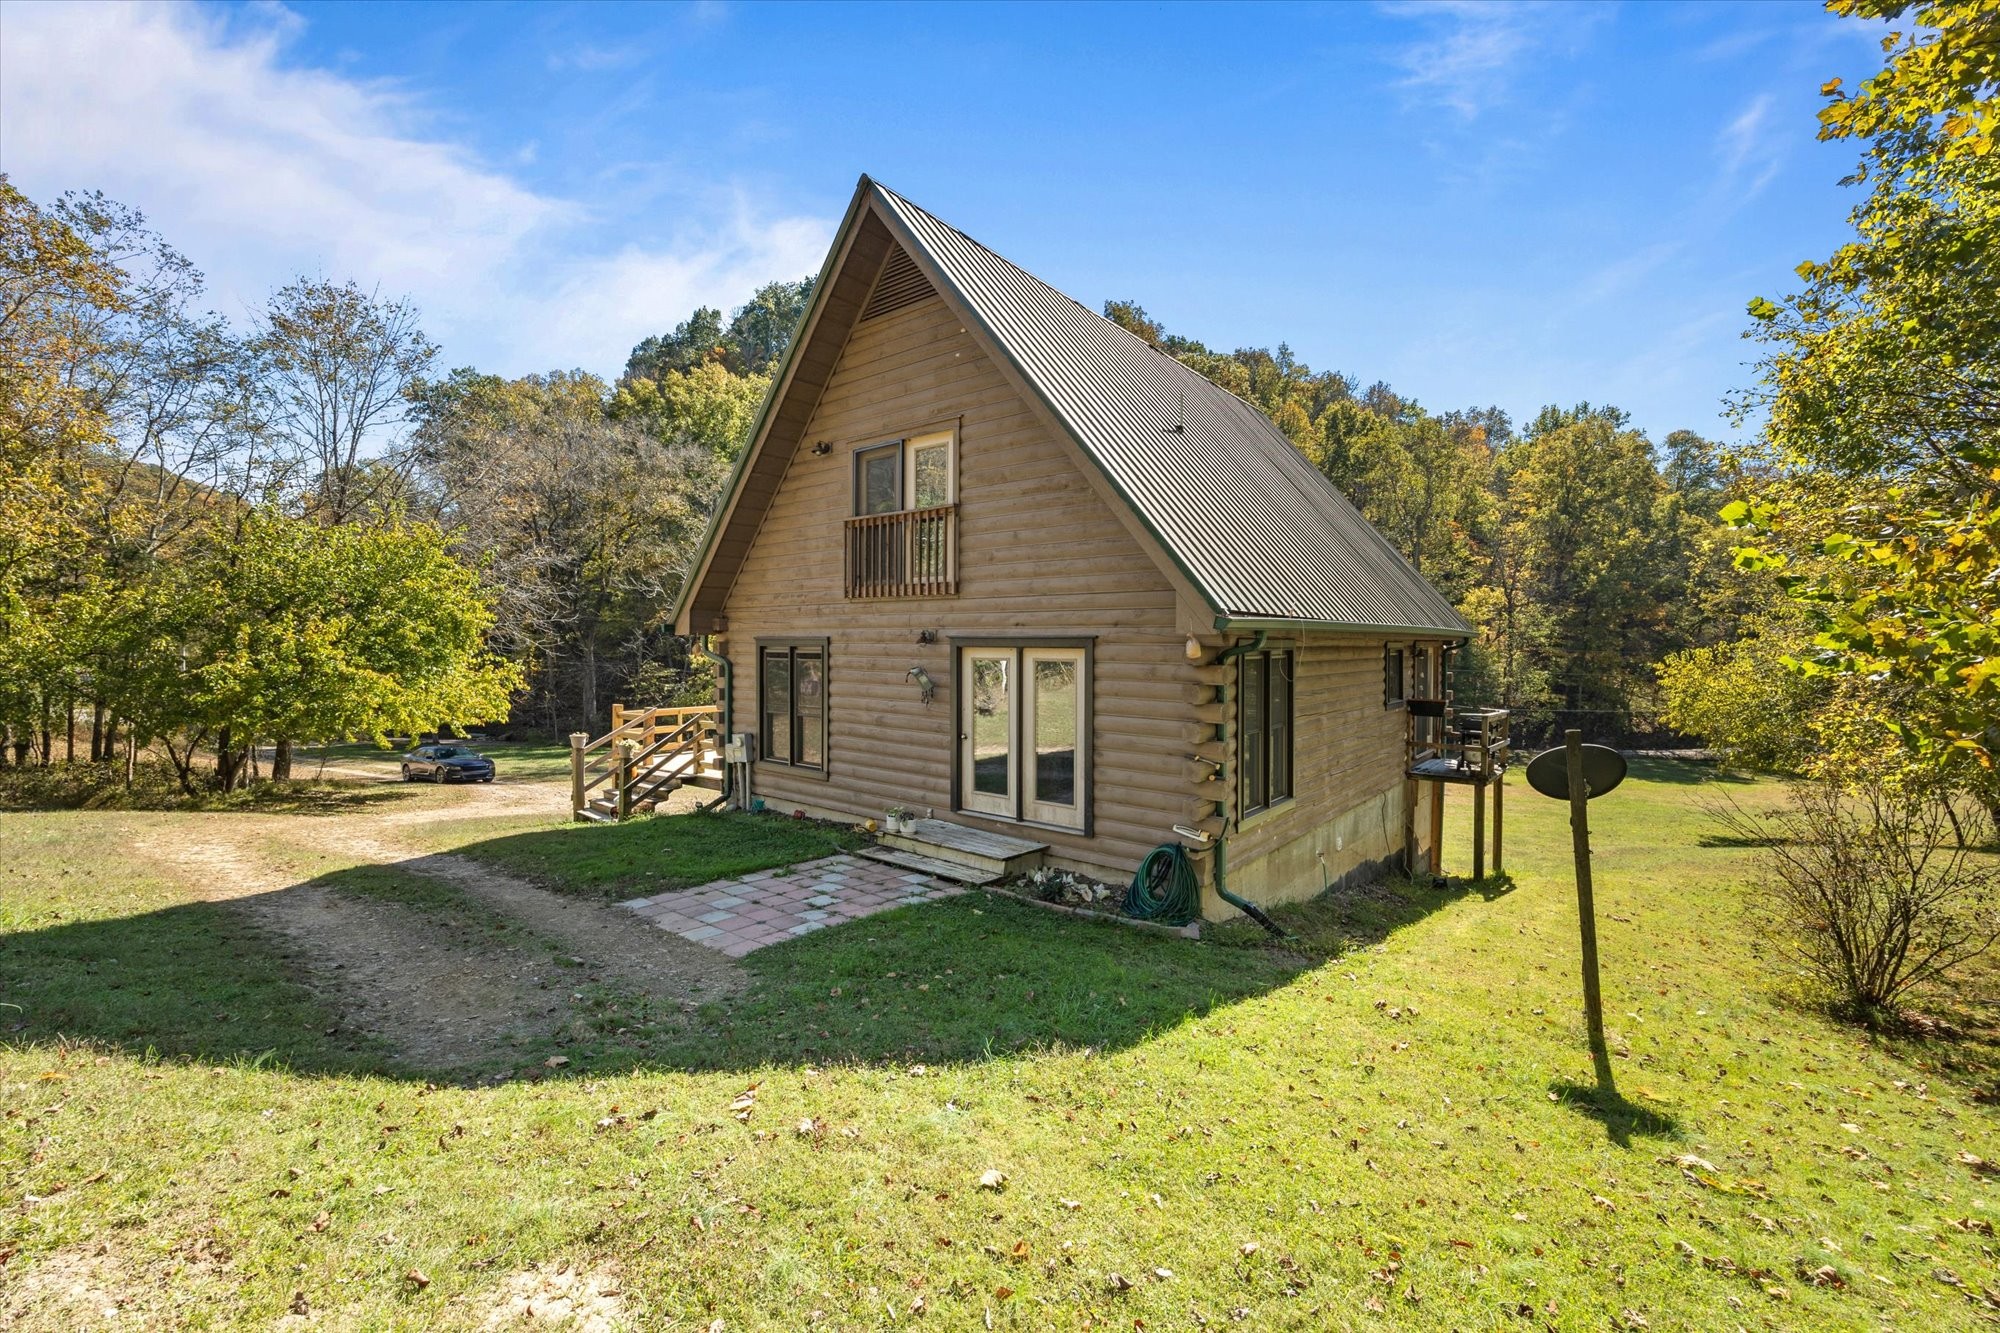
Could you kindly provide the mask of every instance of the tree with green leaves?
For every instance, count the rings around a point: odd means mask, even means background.
[[[1819,633],[1793,665],[1804,672],[1881,681],[1889,690],[1881,720],[1914,752],[1946,768],[1967,763],[1989,773],[2000,761],[2000,152],[2000,1],[1835,0],[1828,7],[1842,17],[1886,20],[1883,68],[1850,93],[1836,78],[1823,87],[1820,138],[1858,144],[1863,156],[1849,182],[1869,191],[1849,215],[1855,236],[1825,260],[1800,265],[1803,288],[1782,300],[1752,300],[1753,336],[1765,345],[1761,386],[1740,407],[1767,416],[1762,437],[1742,462],[1763,480],[1754,494],[1723,511],[1749,531],[1741,563],[1774,572],[1819,618]]]
[[[411,734],[504,718],[519,672],[486,647],[494,611],[476,570],[449,554],[443,532],[431,524],[410,522],[329,526],[265,509],[203,526],[181,556],[123,617],[125,671],[112,685],[116,706],[170,746],[185,785],[191,785],[192,757],[199,745],[212,740],[217,758],[214,784],[225,791],[242,783],[255,739],[274,736],[324,740]]]

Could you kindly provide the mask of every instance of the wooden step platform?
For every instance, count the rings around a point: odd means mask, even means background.
[[[955,862],[941,860],[911,852],[880,846],[861,849],[856,854],[870,860],[973,886],[984,886],[1000,881],[1001,875]]]
[[[935,819],[917,820],[914,834],[883,833],[879,841],[889,848],[938,861],[952,863],[1001,878],[1038,868],[1048,844],[977,829]]]

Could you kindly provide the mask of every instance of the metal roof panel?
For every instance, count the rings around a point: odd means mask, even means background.
[[[1225,619],[1266,619],[1320,623],[1345,628],[1433,629],[1457,637],[1471,627],[1261,412],[1164,352],[1069,298],[897,194],[873,182],[882,203],[974,312],[1003,351],[1145,520]]]

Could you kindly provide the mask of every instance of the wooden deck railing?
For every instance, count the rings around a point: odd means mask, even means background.
[[[571,734],[572,810],[577,819],[624,819],[647,802],[657,800],[681,786],[698,786],[720,792],[722,785],[720,710],[714,705],[633,710],[613,704],[610,731],[594,740],[581,732]]]
[[[845,594],[850,598],[945,596],[956,594],[957,537],[955,504],[922,509],[855,517],[846,520]]]

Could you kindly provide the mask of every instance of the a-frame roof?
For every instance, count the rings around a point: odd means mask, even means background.
[[[891,245],[901,247],[986,346],[1131,511],[1158,548],[1151,553],[1208,603],[1218,628],[1271,626],[1465,635],[1471,628],[1261,412],[1150,344],[1081,305],[864,175],[823,269],[812,303],[697,557],[675,615],[681,632],[699,632],[716,611]]]

